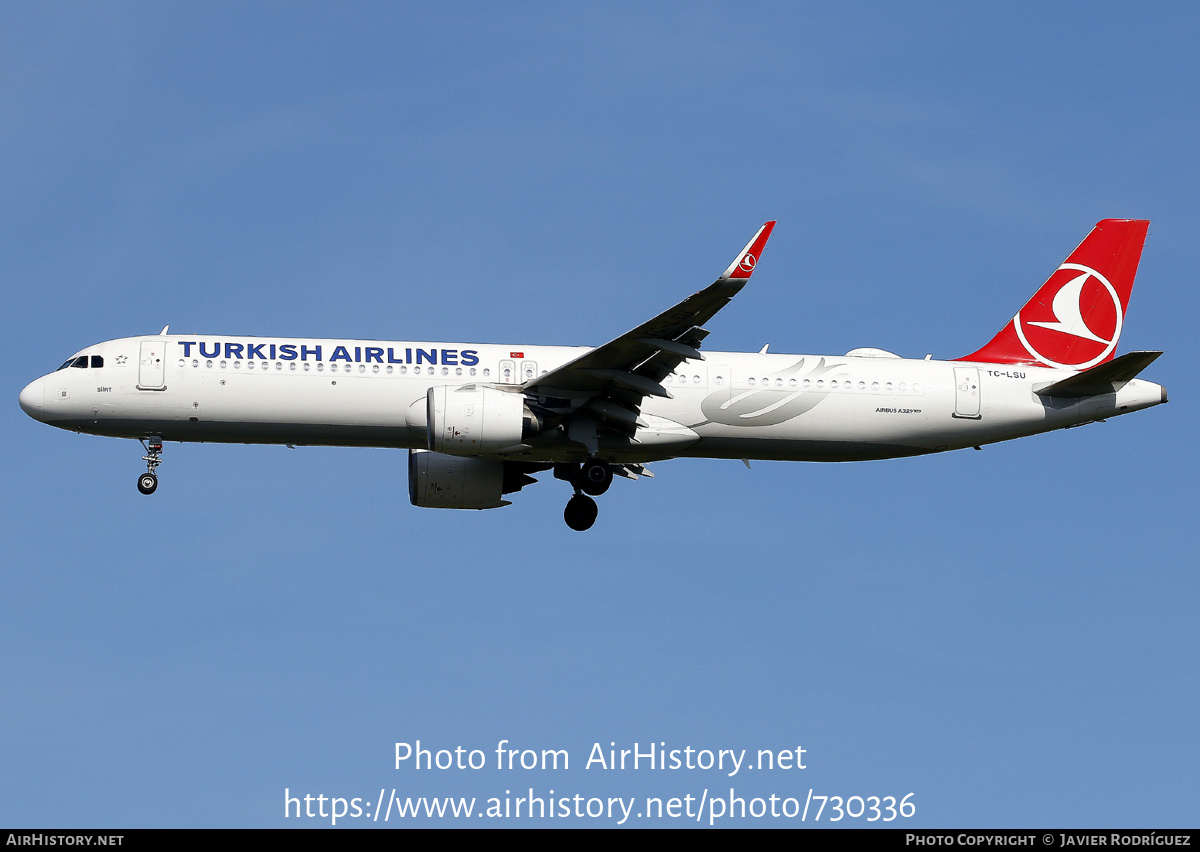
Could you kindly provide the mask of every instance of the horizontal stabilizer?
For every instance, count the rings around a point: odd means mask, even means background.
[[[1163,353],[1159,351],[1134,351],[1126,354],[1036,391],[1039,396],[1064,398],[1085,397],[1113,393],[1133,379]]]

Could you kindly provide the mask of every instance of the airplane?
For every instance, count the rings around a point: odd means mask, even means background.
[[[137,481],[143,495],[156,491],[164,441],[407,448],[410,502],[420,508],[487,509],[511,505],[505,497],[537,481],[533,474],[550,471],[573,488],[563,516],[572,530],[589,530],[598,514],[596,501],[617,475],[633,480],[652,475],[647,464],[677,457],[813,461],[886,459],[961,449],[1094,422],[1165,403],[1166,389],[1137,377],[1162,352],[1137,351],[1114,357],[1148,227],[1148,220],[1102,220],[990,342],[968,356],[948,361],[906,359],[878,348],[857,348],[842,356],[700,351],[708,323],[749,281],[776,222],[766,222],[714,283],[601,347],[580,347],[257,337],[161,333],[113,340],[85,348],[19,392],[21,409],[37,420],[69,431],[141,440],[147,469]]]

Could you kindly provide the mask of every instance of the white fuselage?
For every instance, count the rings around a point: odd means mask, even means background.
[[[429,388],[474,383],[512,388],[587,353],[587,347],[471,345],[445,343],[162,335],[112,340],[83,350],[88,367],[66,366],[33,382],[21,393],[21,407],[38,420],[73,431],[128,438],[158,436],[167,441],[223,442],[426,448],[425,403]],[[674,398],[646,398],[633,440],[616,436],[600,439],[601,456],[615,462],[637,462],[684,456],[726,458],[839,461],[907,456],[979,445],[1084,423],[1156,405],[1167,398],[1161,386],[1135,378],[1113,393],[1079,399],[1042,398],[1035,391],[1075,373],[1036,367],[904,359],[885,354],[833,356],[706,352],[704,361],[685,360],[661,384]],[[548,430],[511,458],[542,462],[579,461],[588,453],[559,430]]]

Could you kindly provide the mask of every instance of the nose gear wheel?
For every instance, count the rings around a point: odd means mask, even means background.
[[[154,493],[158,484],[156,469],[162,462],[162,439],[157,436],[151,436],[141,442],[147,454],[142,458],[147,464],[147,471],[139,476],[137,485],[140,493],[147,495]]]

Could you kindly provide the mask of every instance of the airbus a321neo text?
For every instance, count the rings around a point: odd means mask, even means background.
[[[1167,402],[1164,387],[1136,378],[1161,352],[1141,350],[1114,357],[1148,226],[1145,220],[1102,220],[996,336],[977,351],[953,361],[911,360],[869,347],[834,356],[700,351],[708,323],[749,280],[775,223],[767,222],[713,284],[599,348],[397,341],[277,338],[158,334],[112,340],[87,347],[20,391],[20,406],[34,419],[71,431],[142,440],[147,468],[137,482],[142,494],[154,493],[164,442],[224,442],[407,448],[410,502],[423,508],[486,509],[510,505],[505,497],[536,481],[531,475],[550,470],[574,490],[563,514],[571,529],[587,530],[597,518],[596,501],[617,475],[631,479],[651,475],[645,464],[675,457],[825,461],[881,459],[967,448],[1096,421]]]

